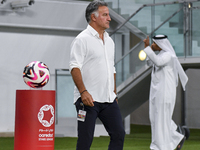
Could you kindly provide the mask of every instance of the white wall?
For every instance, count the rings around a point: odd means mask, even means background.
[[[15,104],[15,93],[17,89],[30,89],[24,82],[22,77],[24,68],[28,63],[32,61],[39,60],[45,63],[49,67],[50,71],[50,81],[43,89],[51,90],[55,90],[55,68],[68,68],[69,52],[69,48],[70,44],[74,37],[70,37],[47,35],[33,35],[17,33],[0,33],[0,39],[3,44],[1,45],[0,66],[1,70],[0,79],[0,92],[1,90],[0,99],[0,121],[1,119],[0,128],[0,132],[6,131],[7,132],[13,131],[14,124]]]
[[[187,72],[189,79],[187,87],[186,100],[186,122],[189,127],[194,128],[200,128],[200,121],[199,117],[200,113],[200,78],[199,80],[200,74],[200,69],[188,69]]]
[[[15,110],[15,97],[17,89],[30,89],[24,82],[22,76],[24,67],[32,61],[38,60],[43,62],[50,68],[50,82],[42,89],[47,90],[55,90],[55,69],[64,69],[68,68],[70,44],[76,35],[88,25],[85,20],[84,13],[87,3],[74,3],[46,1],[36,1],[35,5],[26,9],[25,12],[2,12],[0,9],[0,39],[1,43],[0,50],[0,111],[0,132],[14,132]]]

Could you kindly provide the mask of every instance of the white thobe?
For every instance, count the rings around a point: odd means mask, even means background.
[[[183,135],[179,133],[176,131],[177,127],[173,120],[172,121],[172,116],[175,104],[176,94],[176,78],[174,72],[174,60],[171,54],[168,52],[161,50],[157,56],[150,47],[148,47],[144,49],[148,57],[147,60],[147,64],[153,66],[151,76],[151,81],[149,101],[149,108],[150,106],[149,114],[150,118],[151,126],[152,139],[150,147],[151,150],[174,150],[182,139],[183,139]]]

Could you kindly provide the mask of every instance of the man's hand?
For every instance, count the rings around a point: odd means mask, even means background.
[[[147,38],[143,40],[145,47],[145,48],[149,46],[149,36],[147,36]]]
[[[117,103],[118,105],[118,98],[115,99]]]
[[[81,99],[84,105],[92,107],[94,106],[94,102],[93,104],[94,101],[92,97],[88,92],[89,91],[86,91],[81,94]]]

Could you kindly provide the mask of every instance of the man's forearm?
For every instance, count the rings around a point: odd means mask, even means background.
[[[114,73],[114,93],[117,94],[116,85],[116,73]]]
[[[73,68],[71,72],[72,77],[76,86],[78,89],[80,93],[84,91],[85,89],[86,91],[86,89],[83,82],[81,72],[79,68]]]
[[[81,96],[81,99],[85,106],[86,105],[92,107],[94,106],[94,102],[93,104],[94,101],[92,97],[89,93],[85,87],[84,83],[83,82],[81,73],[80,69],[76,68],[73,68],[71,72],[71,74],[75,84],[79,91]]]

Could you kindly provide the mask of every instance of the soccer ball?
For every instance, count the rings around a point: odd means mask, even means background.
[[[40,88],[44,86],[48,83],[50,77],[49,68],[42,62],[38,61],[34,61],[25,66],[23,73],[23,78],[25,83],[29,86],[33,88]]]

